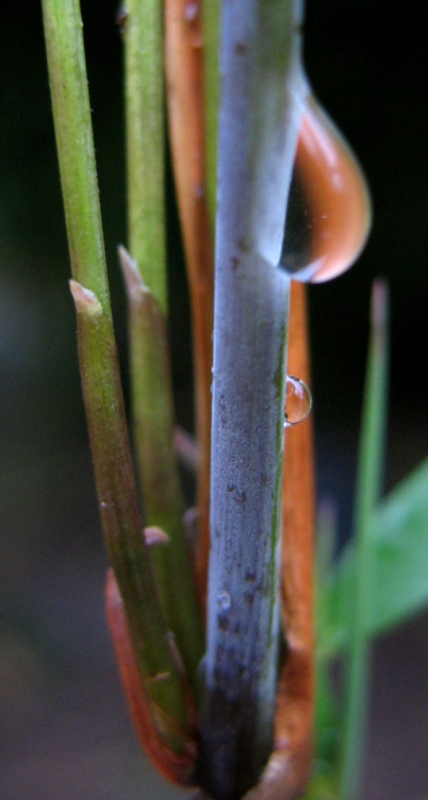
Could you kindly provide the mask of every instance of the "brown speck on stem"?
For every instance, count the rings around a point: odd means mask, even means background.
[[[121,38],[124,39],[126,32],[129,15],[129,12],[125,5],[121,5],[118,9],[115,16],[115,21],[118,27]]]

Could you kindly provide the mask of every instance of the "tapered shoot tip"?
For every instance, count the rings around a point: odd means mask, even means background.
[[[149,547],[159,544],[165,545],[169,543],[170,539],[168,535],[164,530],[157,526],[153,525],[144,528],[144,536],[146,544]]]
[[[98,316],[102,314],[102,306],[95,293],[86,288],[76,281],[70,278],[69,282],[69,286],[75,305],[77,313],[93,316]]]
[[[388,283],[386,280],[379,278],[374,281],[372,290],[371,307],[371,323],[374,329],[380,331],[384,330],[388,322],[389,310],[389,290]]]
[[[119,245],[118,248],[119,259],[128,295],[130,296],[148,290],[143,280],[138,267],[137,261],[132,258],[130,254],[123,245]]]

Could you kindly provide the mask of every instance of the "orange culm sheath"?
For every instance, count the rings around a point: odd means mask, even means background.
[[[213,234],[209,221],[205,188],[204,119],[204,92],[203,55],[200,4],[189,4],[188,0],[165,0],[164,8],[166,81],[169,130],[178,208],[183,236],[192,315],[194,360],[196,432],[200,450],[197,481],[198,535],[195,551],[195,570],[201,604],[205,611],[209,544],[209,513],[211,414],[212,348],[214,280],[214,259]]]
[[[160,737],[155,725],[149,699],[144,689],[134,655],[122,601],[113,571],[109,569],[107,578],[106,593],[107,616],[123,683],[138,735],[145,751],[152,762],[163,775],[172,782],[181,786],[194,786],[193,776],[195,771],[197,751],[195,742],[189,741],[188,751],[181,753],[176,753],[166,746]]]

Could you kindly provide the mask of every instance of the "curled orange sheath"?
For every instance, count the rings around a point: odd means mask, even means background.
[[[186,752],[177,753],[170,749],[162,740],[156,728],[150,701],[145,691],[134,655],[122,601],[113,571],[109,569],[107,578],[106,593],[107,616],[124,687],[139,738],[146,753],[152,762],[167,779],[176,784],[183,786],[193,786],[197,753],[196,740],[190,740]]]

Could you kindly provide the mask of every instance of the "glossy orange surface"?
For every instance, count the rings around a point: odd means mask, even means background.
[[[309,98],[302,121],[299,137],[285,238],[286,251],[281,258],[281,264],[295,279],[307,282],[323,282],[334,278],[346,271],[359,256],[366,242],[371,223],[371,204],[366,181],[359,165],[349,146],[315,99]]]

